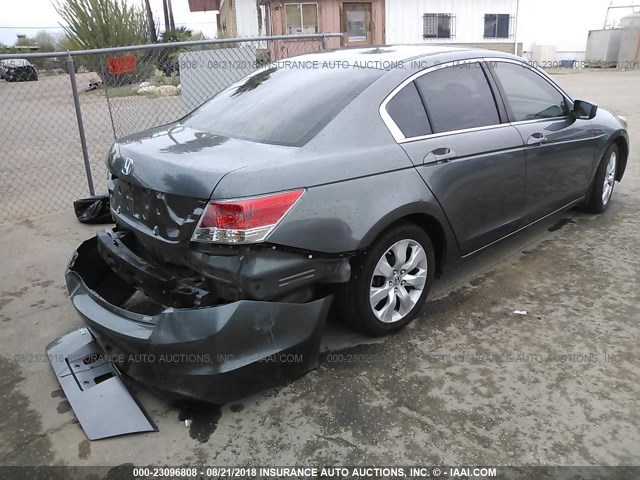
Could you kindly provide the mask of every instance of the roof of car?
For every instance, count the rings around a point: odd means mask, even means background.
[[[388,46],[361,48],[345,48],[314,53],[293,57],[283,60],[283,62],[305,62],[309,61],[328,62],[346,62],[350,64],[361,64],[366,68],[376,68],[386,70],[393,68],[399,64],[423,57],[454,53],[460,53],[462,57],[469,58],[487,56],[514,57],[505,53],[467,47],[436,45],[390,45]]]

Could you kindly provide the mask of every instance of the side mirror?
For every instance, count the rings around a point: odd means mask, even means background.
[[[588,120],[593,119],[596,115],[597,109],[597,105],[591,103],[583,100],[575,100],[573,106],[573,112],[576,118],[581,119]]]

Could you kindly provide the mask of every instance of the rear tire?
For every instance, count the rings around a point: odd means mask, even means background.
[[[372,335],[381,336],[403,328],[414,318],[425,302],[433,280],[435,265],[435,256],[433,247],[429,237],[422,229],[411,223],[402,223],[385,232],[362,254],[351,261],[351,277],[348,283],[340,285],[337,295],[336,304],[342,318],[356,328]]]
[[[605,152],[601,160],[595,175],[587,204],[586,203],[585,210],[591,213],[602,213],[608,208],[613,192],[615,184],[615,178],[618,165],[619,154],[617,146],[613,143]]]

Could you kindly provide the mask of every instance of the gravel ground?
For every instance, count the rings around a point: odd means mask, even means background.
[[[88,196],[88,188],[69,76],[65,74],[41,76],[38,82],[0,82],[0,103],[3,113],[0,117],[2,160],[0,164],[0,224],[47,213],[59,212],[69,208],[74,199]],[[77,74],[77,82],[91,168],[97,193],[101,190],[106,173],[104,164],[108,149],[115,137],[172,121],[181,117],[188,112],[179,97],[157,97],[135,96],[110,98],[111,113],[104,90],[84,92],[90,81],[99,78],[94,73]],[[112,115],[116,132],[110,120]]]
[[[63,278],[65,262],[78,243],[97,229],[78,224],[70,211],[0,225],[1,276],[0,281],[0,406],[0,464],[29,465],[209,464],[224,465],[263,464],[400,464],[640,465],[640,325],[640,219],[637,214],[640,207],[640,99],[638,92],[640,72],[590,71],[558,74],[557,79],[577,97],[592,100],[628,116],[632,147],[626,177],[616,188],[609,211],[598,217],[570,210],[504,242],[437,281],[433,295],[416,321],[397,335],[371,341],[331,321],[323,338],[323,359],[320,368],[291,383],[224,406],[181,412],[142,390],[137,393],[161,432],[126,436],[94,442],[87,441],[42,354],[48,342],[80,321],[67,299]],[[13,202],[2,185],[2,201]],[[181,419],[194,419],[189,429]],[[527,315],[516,315],[513,310],[526,310]]]

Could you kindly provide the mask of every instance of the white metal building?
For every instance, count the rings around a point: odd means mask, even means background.
[[[551,60],[583,60],[589,30],[603,28],[608,7],[633,3],[625,0],[385,0],[385,15],[386,43],[446,43],[481,44],[498,49],[515,51],[515,43],[522,44],[523,55],[532,60],[534,49],[540,52],[540,46],[553,47],[545,49],[546,53],[556,51]],[[608,27],[615,23],[615,18],[630,14],[632,10],[612,9],[608,17]]]
[[[219,11],[217,17],[217,34],[218,38],[243,37],[252,37],[265,35],[265,11],[264,6],[258,6],[256,0],[221,0],[219,4]]]

